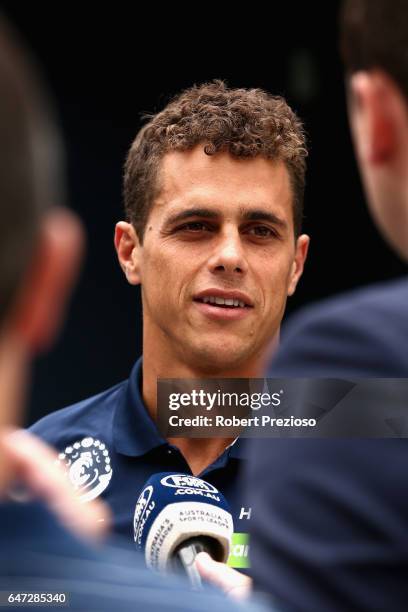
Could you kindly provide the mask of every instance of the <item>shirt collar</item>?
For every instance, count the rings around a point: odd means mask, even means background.
[[[247,440],[243,438],[236,438],[232,444],[228,447],[229,453],[229,458],[241,459],[245,459],[247,456]]]
[[[129,456],[142,456],[154,448],[169,444],[159,432],[155,423],[151,418],[145,405],[141,394],[142,384],[142,357],[139,357],[132,370],[116,409],[113,424],[113,440],[116,451],[121,454]],[[229,458],[242,459],[246,457],[246,440],[238,437],[225,452]]]
[[[151,418],[143,401],[141,393],[142,383],[142,357],[140,357],[135,364],[132,370],[129,378],[125,386],[123,394],[116,408],[113,425],[113,439],[116,451],[124,455],[131,456],[140,456],[145,454],[154,448],[167,443],[158,430],[155,423]]]

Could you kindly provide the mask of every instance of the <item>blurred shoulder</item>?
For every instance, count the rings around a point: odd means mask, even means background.
[[[269,371],[270,375],[289,376],[408,376],[408,357],[405,347],[408,340],[408,278],[374,285],[343,294],[304,308],[291,318],[284,330],[282,346]]]

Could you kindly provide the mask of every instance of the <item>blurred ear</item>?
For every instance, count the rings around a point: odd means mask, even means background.
[[[290,275],[287,295],[289,296],[293,295],[296,289],[297,284],[303,272],[304,266],[306,260],[310,242],[309,235],[303,234],[296,239],[296,245],[295,256],[293,261]]]
[[[9,321],[12,331],[17,334],[33,353],[47,349],[53,341],[64,318],[65,309],[78,272],[83,251],[84,235],[81,223],[73,213],[63,208],[54,208],[47,213],[42,220],[38,238],[29,264],[13,309],[13,314]]]
[[[377,70],[362,72],[357,72],[350,78],[348,99],[350,120],[353,137],[359,161],[376,165],[392,160],[398,146],[398,133],[400,128],[401,110],[405,113],[398,100],[402,96],[393,82],[384,72]]]
[[[123,221],[116,223],[114,241],[117,254],[120,265],[129,283],[133,285],[137,285],[141,283],[140,270],[140,252],[141,246],[136,232],[132,224]]]

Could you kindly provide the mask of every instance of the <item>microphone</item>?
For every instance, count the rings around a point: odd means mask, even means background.
[[[134,539],[137,547],[144,555],[148,567],[166,573],[173,570],[183,570],[188,576],[193,587],[201,588],[200,576],[194,564],[196,555],[204,550],[216,561],[226,562],[229,555],[230,543],[233,531],[233,520],[226,499],[213,485],[197,477],[182,473],[164,472],[153,475],[146,483],[137,501],[134,516]]]

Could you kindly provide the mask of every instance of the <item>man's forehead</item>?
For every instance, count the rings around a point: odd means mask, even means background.
[[[198,145],[192,149],[185,151],[171,151],[166,153],[160,161],[159,172],[163,183],[187,184],[195,181],[196,177],[207,178],[217,181],[227,175],[238,180],[241,176],[252,177],[253,181],[262,181],[276,180],[278,176],[287,174],[286,164],[281,160],[268,159],[262,156],[248,157],[237,157],[224,150],[211,155],[206,154],[203,145]]]
[[[263,158],[237,159],[226,153],[220,153],[210,156],[196,150],[184,152],[177,151],[168,153],[163,158],[158,176],[158,194],[154,206],[158,208],[166,207],[166,213],[172,214],[187,207],[207,208],[221,214],[232,204],[236,216],[246,216],[250,210],[291,209],[293,196],[288,171],[283,161],[267,160]]]

